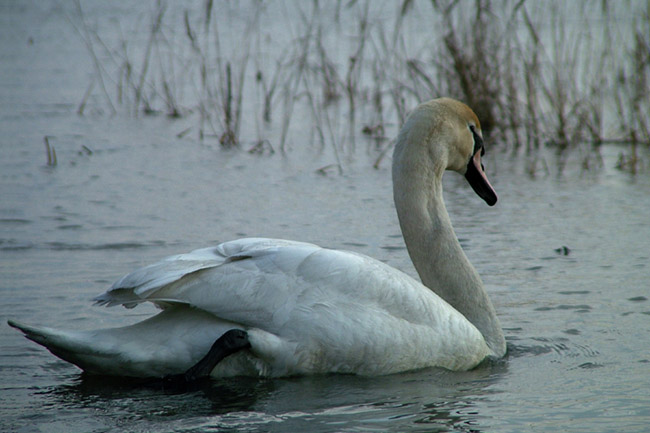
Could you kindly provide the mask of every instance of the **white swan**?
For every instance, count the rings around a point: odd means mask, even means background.
[[[479,277],[459,245],[443,202],[442,177],[446,168],[464,174],[474,189],[490,206],[498,199],[484,174],[480,158],[484,151],[479,121],[471,109],[458,101],[442,98],[419,105],[409,117],[398,136],[393,159],[394,198],[407,249],[424,284],[376,260],[360,254],[321,248],[311,244],[275,239],[241,239],[165,259],[123,277],[96,300],[99,304],[133,306],[149,300],[164,310],[158,315],[132,326],[92,331],[63,331],[8,322],[54,354],[92,373],[137,377],[160,377],[184,372],[205,355],[218,337],[224,336],[211,347],[221,350],[206,372],[214,376],[250,375],[273,376],[334,372],[379,375],[433,366],[456,370],[472,369],[487,357],[502,357],[507,349],[498,318]],[[218,342],[231,330],[240,330],[235,337],[247,339],[243,344]]]

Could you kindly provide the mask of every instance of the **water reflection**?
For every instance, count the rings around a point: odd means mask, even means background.
[[[173,389],[135,383],[126,379],[101,377],[81,374],[66,385],[52,387],[43,393],[53,406],[61,406],[79,414],[91,412],[96,416],[105,417],[104,422],[120,425],[127,418],[132,429],[142,422],[152,431],[195,431],[215,429],[244,429],[248,431],[325,431],[362,428],[373,430],[482,431],[481,422],[489,417],[480,413],[478,402],[484,401],[497,391],[499,380],[507,374],[507,361],[484,362],[474,371],[454,373],[438,369],[431,369],[377,378],[337,375],[275,379],[233,378],[206,381],[186,390]]]
[[[170,419],[174,417],[203,416],[250,410],[255,406],[260,398],[264,398],[273,392],[275,385],[273,381],[244,378],[203,381],[185,389],[165,387],[161,385],[141,383],[123,378],[94,376],[81,373],[72,383],[53,387],[44,393],[60,405],[84,411],[89,409],[106,413],[113,418],[116,412],[135,419]]]

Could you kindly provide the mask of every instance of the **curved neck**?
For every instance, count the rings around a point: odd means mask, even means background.
[[[424,285],[431,289],[469,320],[482,334],[488,346],[496,357],[504,356],[506,349],[505,341],[496,313],[478,274],[467,258],[457,239],[443,200],[442,187],[442,176],[446,162],[444,155],[439,155],[432,167],[424,164],[428,161],[431,165],[431,155],[425,153],[425,146],[410,146],[406,153],[406,144],[400,139],[396,145],[393,161],[393,174],[394,198],[401,228],[410,257]]]

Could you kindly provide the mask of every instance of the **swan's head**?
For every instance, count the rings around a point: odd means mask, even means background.
[[[463,174],[473,189],[488,205],[493,206],[497,201],[497,195],[486,176],[481,159],[485,152],[479,119],[476,115],[466,104],[450,98],[439,98],[419,105],[411,114],[404,125],[398,139],[396,150],[396,158],[402,158],[407,154],[411,154],[424,163],[421,152],[412,151],[413,147],[425,151],[429,160],[428,165],[441,175],[444,170],[452,170]]]

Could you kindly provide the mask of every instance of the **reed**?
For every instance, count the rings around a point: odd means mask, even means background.
[[[575,1],[526,2],[522,0],[438,0],[427,3],[405,0],[395,5],[362,0],[351,2],[286,2],[281,4],[284,26],[268,27],[278,14],[270,5],[259,1],[228,3],[206,1],[196,10],[158,0],[149,13],[146,37],[135,40],[131,31],[111,45],[89,25],[78,0],[75,4],[76,16],[70,19],[85,43],[95,71],[77,109],[82,116],[91,104],[104,104],[112,114],[121,106],[131,115],[163,113],[184,123],[179,138],[196,131],[199,139],[218,143],[223,147],[235,147],[248,142],[251,153],[288,153],[293,145],[304,142],[306,121],[318,149],[329,149],[340,172],[346,156],[355,155],[358,141],[366,141],[378,167],[390,148],[390,140],[408,115],[408,109],[423,100],[446,95],[466,101],[479,115],[487,139],[504,152],[534,155],[544,147],[556,149],[560,171],[569,151],[584,153],[583,167],[598,168],[598,146],[611,142],[650,146],[650,4],[632,0],[630,4],[636,18],[626,18],[627,9],[615,2]],[[630,170],[630,161],[635,161],[636,148],[629,144],[619,168]],[[537,163],[530,170],[546,172],[549,166]],[[590,17],[577,24],[575,16]]]
[[[47,162],[46,163],[48,167],[53,167],[57,166],[57,159],[56,152],[54,148],[50,143],[49,140],[50,136],[44,136],[44,143],[45,145]]]

